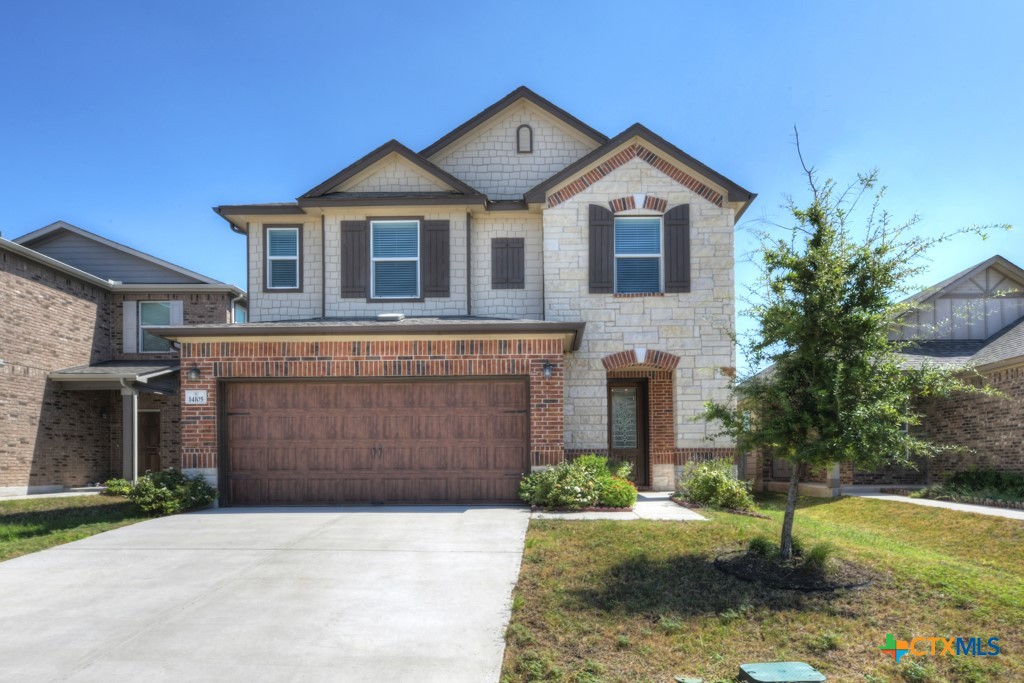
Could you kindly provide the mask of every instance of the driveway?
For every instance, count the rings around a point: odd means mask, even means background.
[[[524,508],[466,507],[392,507],[388,508],[283,508],[213,510],[144,522],[0,564],[0,679],[21,681],[202,680],[243,681],[498,681],[512,588],[517,578],[529,512]]]

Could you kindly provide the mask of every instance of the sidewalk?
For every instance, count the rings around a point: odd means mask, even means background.
[[[103,487],[80,487],[59,492],[47,493],[26,494],[6,496],[0,495],[0,501],[51,498],[56,498],[91,495],[98,495],[104,490]]]
[[[851,493],[846,495],[853,497],[860,497],[906,503],[932,507],[938,507],[963,512],[967,512],[991,516],[995,516],[1024,521],[1024,510],[1017,510],[936,500],[912,498],[908,497],[888,494],[863,494]]]
[[[628,521],[641,519],[648,520],[691,521],[707,521],[705,517],[692,510],[678,505],[670,500],[671,492],[641,492],[633,510],[626,512],[615,511],[581,512],[555,512],[535,511],[531,514],[532,519],[591,520],[607,520]]]

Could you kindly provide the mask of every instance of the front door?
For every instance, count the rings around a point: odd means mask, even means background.
[[[632,463],[632,479],[639,486],[648,486],[647,425],[647,388],[645,380],[610,380],[608,384],[609,426],[609,455],[613,459]]]
[[[147,473],[160,471],[160,414],[157,410],[152,412],[138,412],[138,468],[140,476]]]

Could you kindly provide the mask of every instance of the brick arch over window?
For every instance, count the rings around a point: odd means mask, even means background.
[[[674,371],[680,361],[680,357],[663,351],[646,349],[632,349],[612,354],[601,360],[607,371],[627,369],[645,369],[660,370],[670,372]]]
[[[640,209],[649,210],[658,213],[664,213],[667,207],[668,202],[664,199],[658,198],[652,195],[642,194],[635,194],[611,200],[608,205],[613,213],[618,213],[624,211],[635,209]]]

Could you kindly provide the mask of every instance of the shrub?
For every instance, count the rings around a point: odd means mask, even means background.
[[[811,547],[803,556],[803,563],[805,567],[813,571],[822,572],[827,569],[828,561],[836,553],[836,547],[831,543],[826,541],[818,543]]]
[[[175,468],[141,476],[128,495],[129,499],[136,503],[143,511],[156,516],[168,515],[204,507],[212,503],[218,495],[216,489],[208,485],[200,474],[192,478]]]
[[[599,505],[607,507],[624,508],[632,508],[636,503],[638,494],[637,490],[633,483],[626,479],[618,477],[613,477],[602,486],[599,496]]]
[[[999,472],[994,470],[970,470],[953,474],[946,482],[930,486],[911,494],[913,497],[946,500],[957,500],[963,498],[985,498],[999,500],[1024,500],[1024,474]]]
[[[520,497],[528,503],[543,507],[578,509],[599,505],[614,506],[605,499],[623,500],[627,493],[616,480],[629,473],[629,464],[615,464],[613,473],[605,456],[583,455],[571,462],[563,462],[544,471],[533,473],[524,477],[520,485]],[[632,490],[628,497],[631,501],[629,507],[636,501],[636,490],[627,482]],[[606,488],[609,489],[608,498],[602,495]],[[615,507],[627,507],[616,503]]]
[[[736,479],[732,474],[732,464],[730,460],[723,459],[698,462],[689,462],[685,465],[683,475],[677,486],[678,494],[685,500],[697,504],[728,509],[748,510],[753,507],[753,500],[751,496],[748,483]]]
[[[767,557],[777,555],[779,551],[777,545],[764,535],[758,535],[751,539],[748,545],[748,552],[752,554]]]
[[[123,478],[114,478],[106,481],[104,485],[106,488],[102,493],[105,495],[116,495],[127,496],[130,492],[132,488],[132,484]]]

